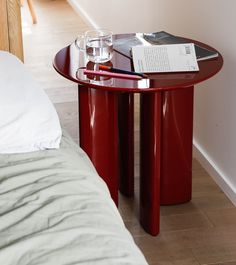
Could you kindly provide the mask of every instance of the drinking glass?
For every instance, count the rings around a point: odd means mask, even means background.
[[[95,63],[103,63],[108,61],[112,58],[113,52],[112,32],[110,30],[102,29],[95,29],[97,30],[92,30],[86,31],[84,35],[79,35],[75,41],[76,46],[80,49],[85,49],[87,56],[89,61],[91,61]]]

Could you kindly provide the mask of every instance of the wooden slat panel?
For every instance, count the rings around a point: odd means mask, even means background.
[[[7,0],[7,6],[8,20],[8,24],[9,44],[9,51],[17,56],[23,61],[23,51],[22,34],[21,21],[20,4],[20,0]]]
[[[0,50],[4,50],[8,51],[9,49],[8,29],[7,20],[7,7],[6,0],[1,0],[0,3],[0,37]]]

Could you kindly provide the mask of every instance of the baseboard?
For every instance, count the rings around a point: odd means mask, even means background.
[[[90,27],[95,28],[99,28],[99,27],[93,20],[89,15],[80,5],[77,0],[67,0],[67,1],[72,7],[82,18]]]
[[[236,193],[234,188],[232,184],[228,181],[226,177],[212,160],[209,156],[204,150],[197,142],[194,138],[193,141],[193,155],[205,169],[214,180],[217,184],[231,201],[236,207]]]

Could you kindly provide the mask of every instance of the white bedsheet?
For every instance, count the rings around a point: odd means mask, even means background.
[[[63,135],[61,148],[57,150],[42,151],[24,154],[8,155],[0,155],[0,265],[24,265],[53,264],[57,265],[94,264],[147,264],[141,252],[134,243],[133,239],[124,226],[123,222],[112,200],[105,184],[98,176],[84,153],[68,138]]]

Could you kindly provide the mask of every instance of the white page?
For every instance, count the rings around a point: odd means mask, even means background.
[[[185,44],[175,44],[165,45],[143,46],[138,46],[132,47],[133,60],[135,72],[139,72],[149,73],[156,72],[174,72],[195,71],[199,71],[199,69],[196,57],[194,45],[193,43],[187,43]]]

